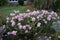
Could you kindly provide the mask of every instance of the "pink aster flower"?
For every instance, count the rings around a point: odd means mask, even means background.
[[[19,25],[18,28],[21,29],[24,27],[21,25]]]
[[[15,16],[15,13],[10,13],[10,16]]]
[[[45,10],[42,10],[42,13],[45,14]]]
[[[30,12],[29,8],[28,10],[27,8],[27,12]]]
[[[12,31],[11,33],[12,35],[16,35],[17,31]]]
[[[26,26],[23,26],[24,31],[26,28]]]
[[[12,22],[11,26],[12,24],[12,27],[15,26],[15,22]]]
[[[10,33],[12,32],[7,32],[8,35],[12,34]]]
[[[56,22],[60,24],[60,21],[58,21]]]
[[[35,22],[33,21],[37,20],[33,17],[31,19],[31,21]]]
[[[18,15],[14,17],[17,19],[18,17]]]
[[[6,17],[6,20],[9,20],[9,17]]]
[[[52,16],[54,13],[54,11],[52,11],[51,14]]]
[[[41,17],[37,16],[37,20],[38,19]]]
[[[16,35],[17,31],[13,31],[11,32],[7,32],[8,35],[13,34],[11,35]]]
[[[60,19],[59,15],[57,18]]]
[[[14,13],[19,13],[19,10],[15,11],[17,10],[14,10]]]
[[[47,20],[50,21],[51,19],[51,17],[47,17]]]
[[[14,17],[12,17],[12,20],[16,18]]]
[[[39,14],[40,13],[39,10],[35,11]]]
[[[22,21],[24,19],[22,18],[18,18],[18,21]]]
[[[39,21],[37,24],[37,27],[40,27],[41,25],[41,23]]]
[[[54,13],[56,17],[57,16],[58,16],[56,12]]]
[[[25,33],[28,33],[28,30],[25,30]]]
[[[52,17],[52,15],[47,16],[50,17]]]
[[[13,18],[10,22],[14,22]]]
[[[22,24],[20,23],[17,24],[18,26]]]
[[[1,26],[4,28],[2,29],[4,29],[6,25]]]

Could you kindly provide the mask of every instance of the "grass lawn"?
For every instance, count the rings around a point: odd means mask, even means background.
[[[28,10],[27,6],[2,6],[4,7],[0,7],[0,14],[1,14],[5,17],[6,15],[10,15],[8,14],[12,12],[15,10],[20,10],[20,12],[26,12],[27,8]]]

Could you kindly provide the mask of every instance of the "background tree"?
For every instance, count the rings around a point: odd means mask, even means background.
[[[18,0],[19,5],[23,5],[24,4],[24,0]]]
[[[0,0],[0,6],[6,5],[7,4],[7,0]]]
[[[59,3],[60,5],[60,0],[32,0],[34,1],[31,0],[31,1],[33,4],[35,8],[40,9],[45,9],[49,10],[50,9],[56,11],[58,10],[56,9],[60,9]]]

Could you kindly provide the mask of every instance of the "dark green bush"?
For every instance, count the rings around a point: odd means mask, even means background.
[[[24,4],[24,0],[18,0],[19,5],[23,5]]]
[[[55,4],[53,5],[53,9],[56,11],[60,11],[60,0],[56,0]]]
[[[57,9],[60,9],[59,3],[60,5],[60,0],[34,0],[33,2],[31,1],[35,7],[35,8],[40,9],[47,9],[47,10],[51,9],[55,11],[57,11]]]
[[[0,0],[0,6],[6,5],[7,4],[7,0]]]

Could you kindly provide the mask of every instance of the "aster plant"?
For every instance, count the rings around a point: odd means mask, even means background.
[[[26,13],[21,13],[18,11],[14,11],[12,14],[11,12],[9,17],[6,17],[6,29],[7,27],[6,33],[7,37],[11,39],[8,40],[15,40],[19,39],[26,40],[30,40],[28,39],[34,40],[34,38],[39,36],[42,35],[46,35],[51,36],[49,35],[55,33],[53,32],[53,28],[51,28],[53,22],[58,21],[56,20],[60,18],[59,17],[56,12],[53,11],[49,12],[46,10],[37,11],[39,10],[35,11],[30,12],[32,11],[30,11]]]

